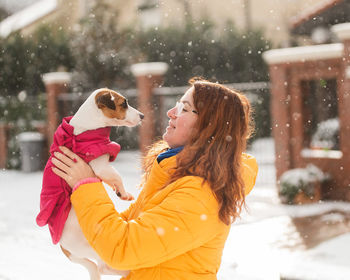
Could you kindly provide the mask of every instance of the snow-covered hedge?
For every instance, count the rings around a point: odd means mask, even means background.
[[[283,173],[280,179],[280,195],[283,202],[288,203],[293,203],[294,197],[300,192],[304,192],[307,196],[312,197],[314,194],[315,187],[320,183],[322,183],[329,179],[329,175],[320,170],[319,168],[314,165],[310,164],[305,168],[298,168],[289,170]]]
[[[316,131],[312,137],[311,142],[311,148],[319,148],[323,149],[336,150],[340,148],[339,145],[339,132],[340,126],[339,119],[337,118],[333,118],[319,123]]]

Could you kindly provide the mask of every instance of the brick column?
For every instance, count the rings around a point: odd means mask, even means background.
[[[277,179],[286,171],[291,168],[290,141],[291,134],[290,127],[290,112],[288,94],[288,82],[287,69],[285,65],[270,65],[269,69],[271,84],[271,105],[270,105],[272,124],[272,132],[275,144],[275,162]]]
[[[340,137],[341,151],[342,149],[344,159],[348,159],[347,161],[350,165],[350,109],[349,111],[350,105],[350,23],[345,23],[332,26],[332,31],[336,34],[343,43],[344,48],[343,52],[343,56],[341,61],[342,65],[341,70],[342,68],[342,81],[339,88],[340,90],[338,105],[340,124],[341,124]]]
[[[339,117],[341,127],[340,132],[340,148],[343,153],[343,157],[346,161],[346,165],[350,166],[350,140],[349,142],[350,136],[350,109],[349,111],[350,105],[350,36],[349,39],[343,42],[344,44],[344,50],[342,62],[342,78],[343,82],[341,83],[339,88],[340,90],[340,94],[338,103]]]
[[[59,122],[58,117],[57,96],[62,93],[66,92],[71,78],[71,74],[66,72],[54,72],[48,73],[43,75],[43,80],[46,88],[47,98],[47,137],[48,147],[50,147],[52,143],[54,133],[57,127]]]
[[[143,63],[135,64],[131,66],[131,70],[134,76],[136,77],[138,93],[138,110],[142,112],[145,116],[145,117],[139,129],[139,147],[143,155],[147,152],[149,146],[153,143],[154,139],[155,131],[155,119],[153,106],[152,101],[153,93],[153,89],[160,86],[163,81],[163,76],[166,72],[169,66],[165,63],[159,62],[153,62],[149,63]]]
[[[7,126],[4,122],[0,122],[0,169],[4,169],[6,167],[7,155],[8,150],[7,143]]]
[[[339,115],[340,121],[342,125],[341,133],[340,138],[341,144],[341,148],[343,152],[344,157],[348,158],[350,164],[350,140],[349,142],[350,136],[350,109],[349,111],[350,105],[350,31],[349,34],[349,38],[343,42],[344,46],[344,54],[342,62],[343,62],[343,77],[344,81],[342,84],[342,106],[341,104],[342,109]],[[350,24],[349,26],[349,32],[350,30]]]
[[[298,69],[294,69],[293,68],[289,70],[289,91],[290,101],[288,107],[286,103],[285,108],[286,112],[289,106],[289,112],[290,123],[286,123],[290,130],[290,136],[289,140],[290,146],[290,164],[289,168],[298,168],[303,167],[303,159],[301,155],[304,143],[304,120],[305,116],[303,110],[304,109],[303,102],[303,93],[301,90],[301,85],[300,81],[296,76]]]
[[[302,118],[304,113],[302,107],[301,91],[299,82],[296,76],[296,67],[304,68],[303,63],[331,59],[338,59],[344,49],[341,43],[324,45],[310,46],[270,50],[263,53],[263,57],[269,66],[271,85],[271,112],[273,124],[272,123],[273,134],[275,142],[277,178],[285,171],[291,168],[299,167],[304,163],[300,153],[303,147],[303,122]],[[317,70],[316,68],[312,73]]]
[[[342,187],[345,189],[343,197],[345,200],[350,201],[350,179],[348,175],[350,171],[350,126],[350,58],[350,23],[342,23],[344,24],[333,25],[332,30],[338,37],[342,42],[344,47],[343,52],[343,56],[341,60],[341,67],[342,73],[341,82],[339,86],[338,100],[338,114],[340,122],[340,148],[343,154],[342,164],[343,168],[343,174]]]

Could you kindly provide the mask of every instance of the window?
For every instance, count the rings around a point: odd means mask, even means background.
[[[308,146],[313,149],[336,150],[340,150],[339,139],[339,128],[338,109],[337,86],[336,79],[316,79],[318,80],[302,81],[302,88],[304,95],[303,103],[304,109],[304,129],[306,138],[305,139],[306,142],[304,146]]]

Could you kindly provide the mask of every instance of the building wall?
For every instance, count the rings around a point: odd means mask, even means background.
[[[112,14],[118,11],[119,27],[144,27],[177,25],[179,26],[183,25],[186,12],[191,14],[196,21],[202,20],[203,17],[207,18],[216,23],[219,29],[223,29],[227,21],[230,20],[234,22],[238,29],[243,30],[247,25],[245,4],[249,3],[249,17],[252,28],[259,28],[263,29],[266,37],[274,43],[274,47],[284,47],[289,46],[290,36],[288,31],[291,18],[309,9],[312,5],[325,1],[323,0],[219,0],[215,1],[211,0],[187,0],[188,8],[186,9],[184,4],[185,0],[107,0],[111,5],[112,9],[106,12]],[[48,23],[53,22],[69,30],[73,28],[78,21],[91,4],[91,0],[59,0],[59,9],[39,22],[35,23],[23,30],[23,34],[29,34],[41,23]],[[157,3],[154,9],[142,10],[137,8],[144,3]]]
[[[250,7],[249,11],[251,26],[254,28],[262,28],[269,39],[273,41],[276,46],[289,46],[289,23],[292,17],[297,15],[316,4],[325,0],[249,0],[247,7]],[[195,19],[199,19],[204,15],[208,17],[213,21],[217,23],[220,29],[224,27],[226,20],[232,20],[239,29],[245,29],[247,25],[245,6],[248,2],[245,0],[220,0],[216,1],[208,0],[195,0],[189,1],[191,13]],[[162,11],[162,22],[167,25],[172,24],[182,24],[184,17],[184,7],[179,0],[159,0],[159,6]]]
[[[79,21],[81,13],[81,6],[80,0],[58,0],[57,10],[53,12],[41,19],[22,29],[21,32],[23,35],[27,36],[33,33],[40,25],[45,24],[51,24],[57,27],[61,27],[67,30],[72,30],[77,22]]]

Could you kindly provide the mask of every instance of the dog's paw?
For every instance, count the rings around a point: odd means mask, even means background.
[[[117,189],[116,192],[117,196],[121,198],[123,200],[125,200],[130,201],[135,199],[133,195],[129,193],[126,192],[125,195],[122,195]]]

